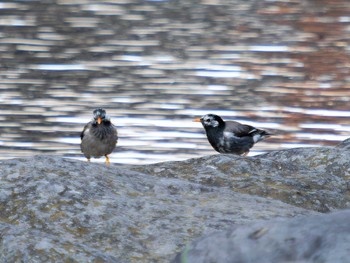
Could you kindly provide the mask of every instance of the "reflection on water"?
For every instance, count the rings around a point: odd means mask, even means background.
[[[0,79],[1,127],[0,150],[2,159],[45,153],[83,159],[79,149],[79,135],[85,123],[89,121],[93,108],[104,107],[118,128],[120,137],[117,149],[111,156],[112,162],[137,164],[171,160],[178,160],[215,153],[207,141],[201,124],[191,122],[193,118],[210,113],[272,131],[276,135],[256,145],[250,155],[254,155],[271,150],[305,146],[334,145],[350,136],[349,110],[350,90],[350,7],[347,0],[287,1],[204,0],[200,1],[143,1],[125,0],[121,1],[63,0],[42,1],[18,0],[10,3],[0,2]]]

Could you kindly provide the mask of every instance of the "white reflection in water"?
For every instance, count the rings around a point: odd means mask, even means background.
[[[224,78],[232,78],[251,79],[257,79],[258,77],[252,74],[242,72],[232,71],[213,71],[207,70],[209,71],[198,71],[194,74],[197,76],[204,77]],[[191,75],[190,72],[189,75]]]
[[[297,138],[301,138],[306,139],[304,138],[311,139],[316,140],[316,139],[320,140],[331,141],[335,141],[344,140],[348,138],[349,138],[349,136],[341,135],[328,134],[324,134],[306,133],[302,132],[295,135]]]
[[[320,145],[314,144],[297,143],[281,143],[280,146],[283,149],[285,149],[298,148],[303,147],[320,147]]]
[[[288,107],[284,107],[280,109],[291,112],[300,113],[311,115],[321,116],[336,117],[348,117],[350,116],[350,112],[348,111],[329,110],[323,109],[310,109],[296,108]]]
[[[345,131],[349,132],[349,138],[350,136],[350,126],[346,125],[335,124],[317,123],[303,123],[299,125],[300,128],[307,129],[312,129],[329,130],[341,131]]]
[[[7,3],[1,2],[0,5],[0,9],[15,9],[19,7],[21,6],[15,3]]]
[[[42,64],[40,65],[34,65],[33,68],[39,70],[60,71],[65,70],[88,70],[85,65],[79,64]]]
[[[242,70],[243,69],[239,66],[229,65],[216,65],[206,64],[208,65],[203,65],[197,66],[197,69],[209,70],[214,71],[225,71],[236,72],[234,71],[241,72]]]
[[[199,64],[195,65],[195,69],[198,71],[186,73],[188,74],[186,75],[194,75],[202,77],[228,78],[232,78],[253,79],[257,79],[258,77],[253,74],[249,73],[244,69],[241,67],[237,65],[229,65],[209,64]]]
[[[261,110],[266,111],[284,112],[299,113],[310,115],[320,116],[335,117],[350,117],[350,111],[333,110],[327,109],[319,109],[303,108],[293,107],[273,106],[265,106],[261,108]]]
[[[129,55],[125,55],[121,56],[117,56],[113,57],[113,60],[120,61],[137,62],[142,63],[137,65],[144,65],[142,66],[149,65],[154,65],[160,63],[162,63],[163,64],[172,62],[176,59],[172,56],[168,55],[158,55],[150,57],[151,56],[146,56]]]
[[[143,61],[143,60],[142,56],[135,56],[129,55],[126,55],[119,57],[119,60],[128,61],[138,62]]]
[[[0,141],[0,145],[5,146],[18,147],[31,148],[35,146],[35,144],[31,142],[14,142]]]
[[[35,22],[34,18],[30,18],[25,20],[21,18],[13,16],[14,17],[6,17],[0,18],[0,26],[14,26],[18,27],[29,26],[35,26]]]
[[[289,51],[289,47],[288,46],[284,46],[266,45],[259,45],[254,46],[250,46],[250,48],[248,48],[252,51],[261,52],[285,52]]]

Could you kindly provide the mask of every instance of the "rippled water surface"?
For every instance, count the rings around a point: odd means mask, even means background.
[[[191,119],[209,113],[216,113],[227,119],[235,120],[269,130],[277,135],[255,145],[250,156],[271,150],[303,146],[334,145],[350,136],[350,6],[347,0],[208,0],[148,1],[128,0],[112,1],[73,0],[23,1],[0,2],[0,100],[1,104],[0,151],[2,159],[45,153],[81,159],[79,135],[85,123],[90,121],[93,108],[105,107],[118,129],[120,137],[117,149],[111,156],[112,162],[139,164],[170,160],[179,160],[215,153],[207,141],[202,126]]]

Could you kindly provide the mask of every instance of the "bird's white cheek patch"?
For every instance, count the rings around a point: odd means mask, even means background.
[[[261,138],[262,136],[259,134],[257,134],[253,136],[253,139],[254,143],[258,142]]]
[[[218,127],[219,126],[219,122],[214,120],[211,122],[211,125],[214,127]]]

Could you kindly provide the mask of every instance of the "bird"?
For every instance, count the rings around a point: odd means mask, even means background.
[[[81,141],[80,147],[82,152],[89,162],[91,157],[98,158],[105,156],[107,165],[110,164],[110,158],[107,156],[112,153],[116,146],[118,139],[118,135],[116,127],[111,123],[110,118],[106,113],[105,109],[100,108],[93,110],[93,118],[90,122],[85,125],[83,130],[80,135]]]
[[[272,135],[272,134],[268,132],[254,127],[249,125],[242,124],[238,122],[234,121],[224,121],[220,116],[213,114],[207,114],[202,117],[194,119],[193,122],[201,122],[206,132],[207,138],[212,147],[219,153],[232,154],[240,155],[245,156],[249,153],[250,148],[252,148],[254,144]]]

